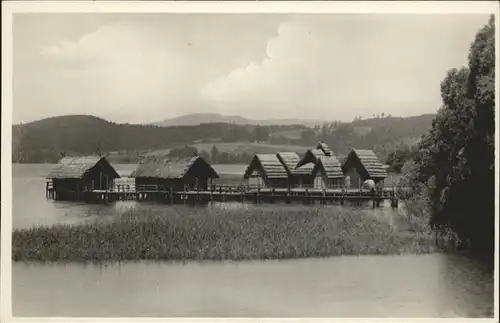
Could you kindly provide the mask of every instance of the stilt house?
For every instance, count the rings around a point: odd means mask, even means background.
[[[244,174],[244,179],[248,179],[251,186],[284,188],[288,186],[290,182],[286,168],[277,156],[277,154],[256,154],[251,161]]]
[[[369,179],[373,180],[377,186],[383,186],[385,177],[387,179],[387,173],[378,158],[372,150],[352,149],[349,153],[342,167],[343,172],[349,181],[351,188],[359,188],[362,186],[363,182]]]
[[[295,152],[280,152],[276,154],[278,158],[285,168],[287,172],[288,176],[289,182],[290,187],[294,187],[301,186],[305,183],[310,183],[312,186],[312,171],[313,165],[305,165],[301,168],[297,170],[296,166],[300,160],[300,156]]]
[[[318,149],[308,149],[304,154],[297,164],[296,167],[300,167],[306,164],[310,163],[314,165],[317,161],[320,156],[327,156],[322,150]]]
[[[321,149],[326,156],[330,156],[334,155],[333,152],[325,143],[319,142],[316,148],[316,149]]]
[[[314,166],[312,173],[314,180],[314,188],[322,189],[331,188],[338,188],[343,187],[344,183],[344,175],[342,171],[342,167],[340,163],[336,157],[332,155],[330,156],[319,156]]]
[[[76,193],[104,190],[111,190],[114,186],[114,180],[120,177],[114,168],[108,162],[105,157],[95,156],[87,156],[83,157],[65,157],[61,159],[56,167],[48,174],[47,179],[52,182],[52,189],[59,199],[69,198]]]
[[[295,168],[293,171],[293,175],[296,179],[295,184],[295,186],[300,187],[313,187],[314,179],[313,174],[312,174],[315,164],[311,162],[310,162]]]
[[[278,152],[276,155],[279,161],[281,162],[288,174],[292,174],[292,172],[300,159],[299,155],[295,152]]]
[[[299,186],[304,187],[318,187],[322,186],[321,182],[323,175],[321,168],[324,166],[320,166],[320,168],[316,168],[316,165],[320,157],[328,157],[333,156],[336,161],[336,159],[331,149],[324,143],[320,142],[315,149],[308,149],[300,159],[296,165],[295,170],[294,169],[295,174],[300,174],[299,181]],[[328,187],[335,184],[329,184],[327,183],[335,178],[331,178],[326,180],[324,186]],[[334,160],[330,161],[325,163],[334,163]],[[319,179],[315,179],[317,175]],[[316,169],[315,173],[312,172]]]
[[[323,156],[334,156],[332,150],[325,144],[320,142],[315,149],[308,149],[304,154],[297,164],[296,167],[300,167],[308,163],[316,164],[318,157]]]
[[[208,190],[209,180],[211,185],[213,179],[219,178],[217,172],[202,158],[198,156],[183,158],[176,158],[152,156],[142,158],[136,169],[132,172],[131,177],[135,179],[135,184],[137,192],[146,191],[157,191],[174,192],[195,189],[204,190]]]

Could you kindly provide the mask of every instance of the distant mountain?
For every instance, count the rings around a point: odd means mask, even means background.
[[[215,114],[203,115],[198,114],[182,119],[185,123],[187,118],[193,122],[198,117],[198,125],[181,125],[169,126],[147,125],[117,124],[94,116],[80,115],[53,117],[25,124],[12,126],[13,143],[12,158],[14,162],[27,162],[32,163],[55,162],[59,160],[62,152],[68,155],[83,155],[94,154],[98,151],[115,156],[122,156],[121,162],[135,162],[140,154],[158,150],[169,151],[174,148],[189,146],[197,147],[207,153],[215,146],[222,151],[237,155],[245,153],[252,154],[256,152],[267,153],[275,151],[294,151],[300,147],[313,147],[320,141],[327,143],[334,152],[340,156],[347,153],[350,148],[374,149],[382,158],[399,147],[413,144],[418,141],[420,136],[430,129],[434,115],[431,114],[405,118],[395,117],[381,117],[351,122],[336,122],[310,127],[295,124],[290,120],[288,125],[267,125],[263,122],[237,117],[223,117],[225,122],[210,122],[219,120]],[[237,124],[238,120],[244,124]]]
[[[173,126],[196,125],[207,123],[225,123],[241,125],[296,125],[301,124],[310,127],[325,122],[321,121],[304,119],[280,119],[258,120],[250,119],[239,116],[227,116],[215,113],[201,113],[197,114],[191,114],[156,122],[151,124],[164,127]]]
[[[255,140],[257,127],[253,125],[240,125],[225,123],[206,123],[198,125],[189,125],[165,127],[150,125],[117,124],[94,116],[82,115],[70,115],[43,119],[25,124],[12,126],[12,140],[13,146],[12,157],[14,161],[25,162],[53,162],[58,160],[63,152],[69,155],[95,154],[98,150],[104,153],[120,151],[129,154],[136,155],[147,151],[178,147],[198,142],[242,142]],[[307,129],[304,126],[265,126],[265,133],[269,134],[291,130]]]

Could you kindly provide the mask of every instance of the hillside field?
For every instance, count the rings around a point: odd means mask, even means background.
[[[277,145],[266,143],[244,142],[212,142],[200,143],[185,144],[195,148],[200,152],[204,150],[209,153],[214,145],[216,146],[219,152],[223,152],[235,154],[245,154],[252,155],[258,153],[264,154],[268,153],[287,152],[296,152],[302,155],[306,150],[314,147],[295,145]],[[153,155],[168,155],[172,149],[164,149],[152,150],[143,154],[144,156]],[[118,156],[123,155],[118,152],[112,152],[110,155],[110,160],[112,160],[114,156]]]

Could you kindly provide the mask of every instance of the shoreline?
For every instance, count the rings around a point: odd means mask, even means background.
[[[402,257],[425,256],[441,255],[456,256],[462,256],[467,258],[466,254],[435,249],[437,250],[430,252],[415,253],[409,252],[405,253],[385,254],[359,254],[361,255],[346,254],[330,256],[311,256],[296,258],[289,258],[249,259],[234,260],[228,259],[216,260],[204,259],[198,260],[194,259],[178,260],[170,260],[140,259],[136,260],[84,261],[66,261],[62,260],[52,261],[20,260],[11,262],[14,266],[16,264],[24,266],[37,266],[41,265],[46,266],[72,265],[95,266],[104,268],[109,267],[117,267],[129,264],[142,264],[165,265],[177,265],[181,266],[190,265],[228,265],[248,264],[257,263],[281,263],[297,261],[326,261],[337,258],[379,257],[377,258],[390,257]]]

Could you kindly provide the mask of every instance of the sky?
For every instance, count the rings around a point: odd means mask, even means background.
[[[13,123],[25,123],[48,117],[72,114],[89,114],[120,123],[148,123],[193,113],[211,112],[257,119],[293,118],[317,120],[336,120],[349,121],[358,116],[366,118],[382,113],[398,116],[409,116],[436,112],[441,105],[440,83],[449,69],[467,65],[468,51],[476,33],[489,19],[484,15],[422,14],[418,15],[346,14],[164,14],[32,13],[13,15]]]

